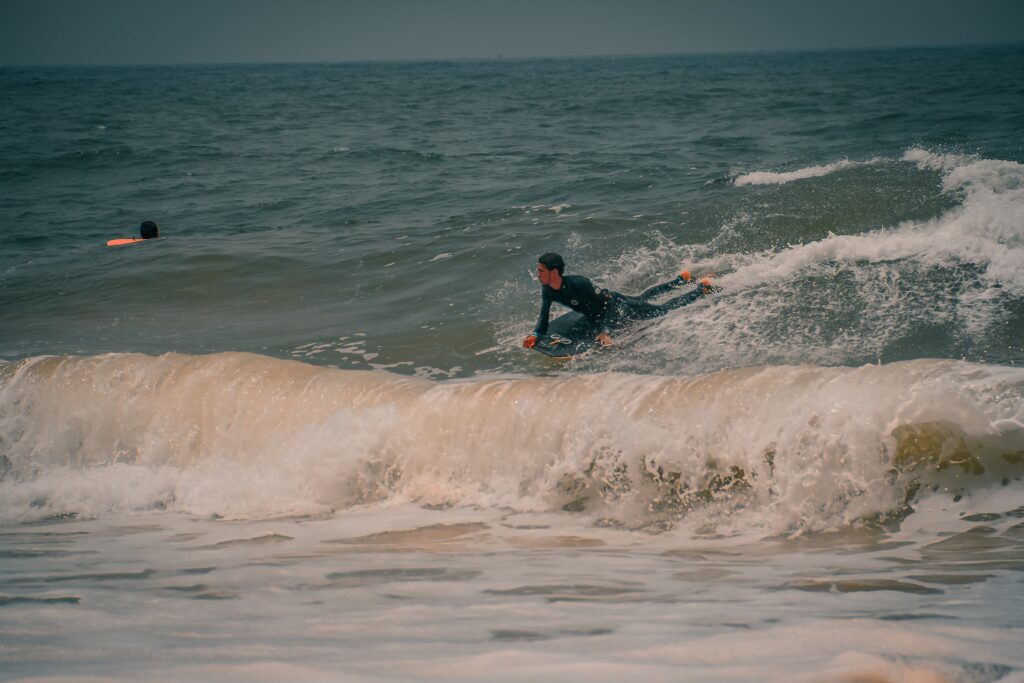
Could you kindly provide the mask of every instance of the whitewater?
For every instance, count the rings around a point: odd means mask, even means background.
[[[1014,478],[1024,446],[1024,372],[949,361],[916,361],[856,368],[799,366],[748,368],[683,378],[607,373],[566,377],[485,379],[439,382],[375,372],[339,370],[245,354],[170,356],[111,355],[86,358],[39,358],[3,368],[2,381],[5,469],[0,495],[6,522],[164,509],[230,519],[331,513],[358,505],[398,500],[439,507],[459,505],[541,511],[571,508],[617,526],[640,529],[693,515],[729,530],[754,528],[766,533],[833,530],[897,514],[919,486],[939,486],[958,495]]]

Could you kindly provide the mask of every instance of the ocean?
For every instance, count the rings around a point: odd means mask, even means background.
[[[867,683],[1024,683],[1024,47],[482,61],[0,69],[0,681],[759,681]],[[681,271],[713,273],[721,291],[616,337],[612,346],[565,363],[522,348],[540,309],[535,259],[549,250],[601,286],[632,295]],[[108,249],[106,240],[137,235],[142,220],[159,222],[161,239]]]

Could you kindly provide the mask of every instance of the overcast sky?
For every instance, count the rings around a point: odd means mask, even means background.
[[[1024,43],[1024,0],[368,0],[0,0],[0,65],[207,63],[439,59],[783,50]]]

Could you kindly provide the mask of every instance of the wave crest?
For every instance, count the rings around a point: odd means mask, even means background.
[[[228,353],[197,357],[120,355],[31,359],[0,368],[1,518],[18,521],[56,515],[102,516],[112,512],[166,508],[197,514],[242,517],[324,513],[356,505],[410,500],[429,505],[469,505],[530,510],[566,509],[632,528],[671,525],[684,518],[725,527],[754,524],[770,529],[830,528],[899,512],[922,483],[967,492],[1020,473],[1024,439],[1024,371],[941,361],[920,361],[857,368],[769,367],[727,371],[693,377],[658,377],[615,373],[549,378],[482,378],[442,383],[378,372],[336,370],[248,354]],[[959,467],[966,451],[972,465]]]
[[[844,159],[825,165],[817,165],[801,168],[793,171],[783,172],[761,171],[747,173],[736,176],[733,181],[735,186],[756,185],[785,184],[794,181],[825,176],[840,171],[861,166],[877,164],[881,162],[881,158],[875,158],[861,162]]]

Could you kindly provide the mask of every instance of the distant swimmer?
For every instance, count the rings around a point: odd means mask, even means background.
[[[159,238],[159,228],[156,222],[148,220],[141,223],[140,228],[140,237],[134,238],[124,238],[112,239],[107,242],[105,246],[119,246],[127,244],[131,244],[145,240]]]
[[[595,340],[603,346],[611,345],[610,331],[627,325],[632,322],[660,317],[719,289],[711,285],[709,276],[701,278],[695,289],[660,304],[650,303],[650,299],[694,283],[694,278],[685,270],[668,282],[652,287],[635,297],[595,286],[587,277],[564,274],[565,264],[561,255],[547,252],[538,258],[537,275],[542,287],[541,309],[538,321],[532,334],[523,340],[524,348],[538,348],[538,338],[544,338],[548,332],[550,310],[552,302],[559,303],[584,316],[589,327],[597,332]]]

